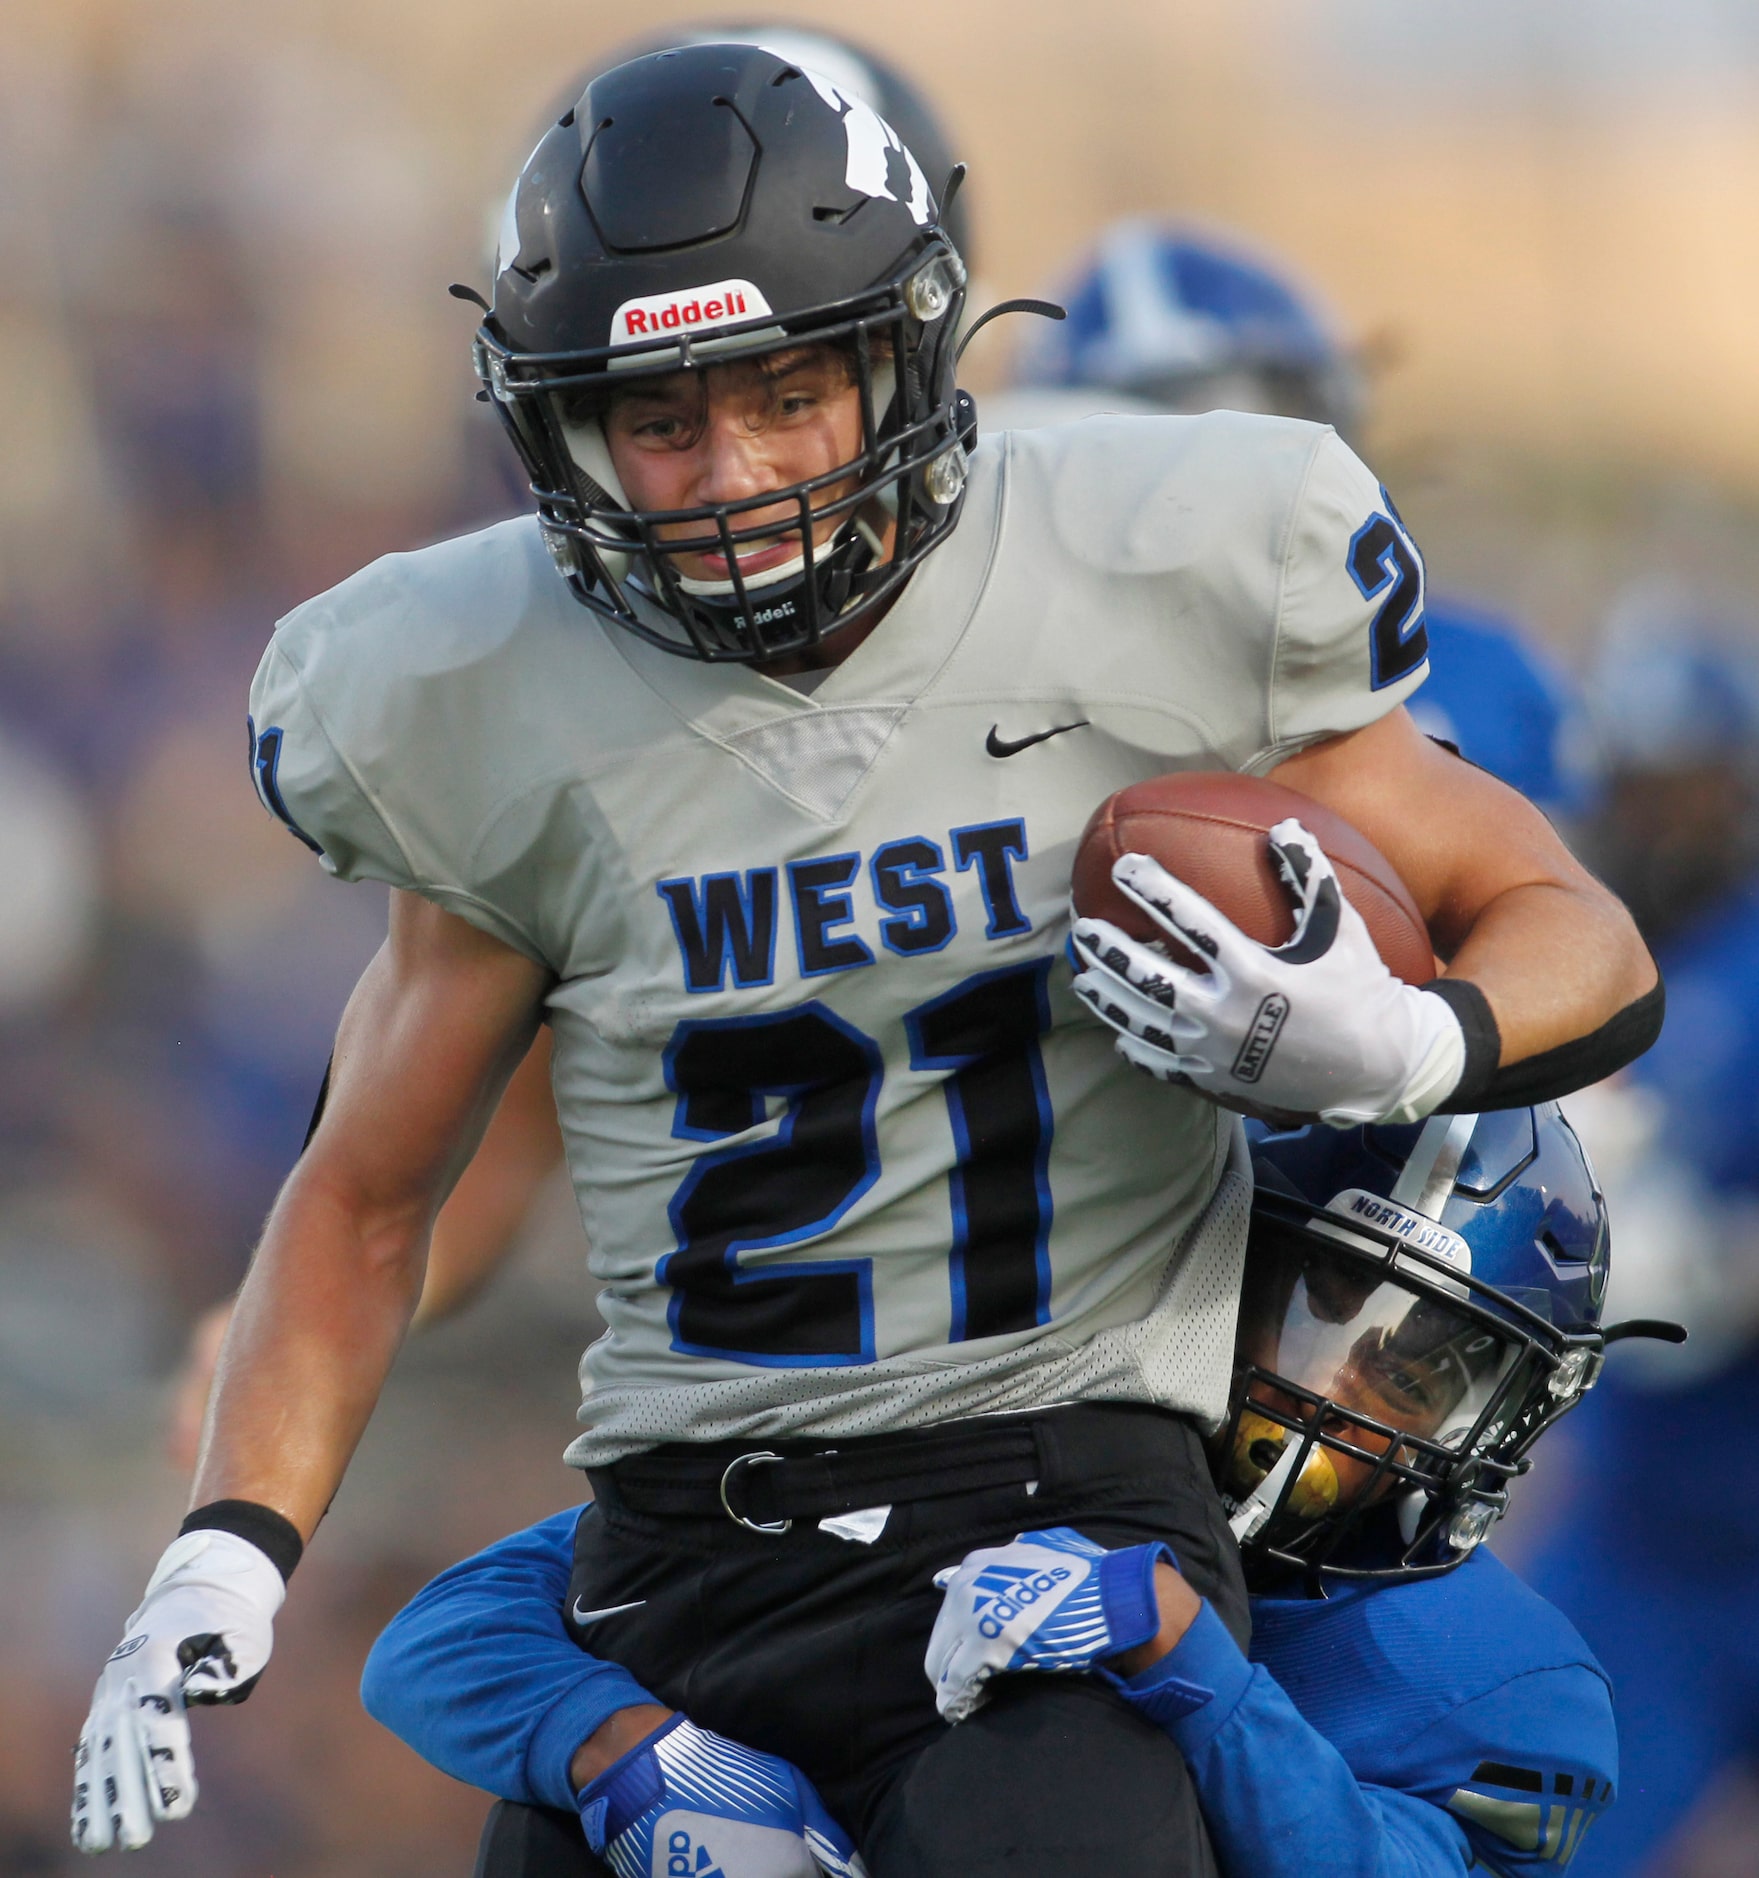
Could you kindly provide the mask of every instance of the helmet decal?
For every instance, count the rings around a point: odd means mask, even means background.
[[[1464,1156],[1478,1123],[1477,1114],[1435,1115],[1423,1123],[1417,1141],[1395,1183],[1390,1198],[1429,1219],[1438,1221],[1459,1177]]]
[[[517,264],[521,247],[517,213],[519,185],[517,180],[509,192],[502,212],[498,228],[492,274],[497,277],[505,270]]]
[[[919,227],[927,227],[932,212],[929,185],[914,157],[894,132],[865,101],[845,94],[828,80],[806,66],[801,70],[820,98],[841,117],[848,145],[845,179],[850,188],[870,198],[885,198],[906,207]],[[908,195],[899,195],[892,183],[893,162],[901,163],[909,179]]]
[[[1402,1206],[1396,1201],[1357,1188],[1343,1190],[1329,1202],[1328,1211],[1362,1220],[1466,1271],[1471,1271],[1471,1253],[1463,1237],[1434,1221]]]

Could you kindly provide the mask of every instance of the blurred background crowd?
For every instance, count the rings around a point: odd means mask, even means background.
[[[1049,392],[1121,407],[1317,397],[1387,481],[1427,553],[1438,621],[1426,725],[1535,794],[1636,909],[1671,983],[1667,1034],[1637,1072],[1570,1105],[1602,1166],[1615,1222],[1613,1315],[1684,1317],[1689,1348],[1636,1355],[1549,1446],[1498,1546],[1566,1607],[1616,1676],[1626,1751],[1621,1801],[1579,1871],[1750,1873],[1759,1854],[1759,1645],[1748,1640],[1759,1581],[1759,1287],[1759,345],[1759,16],[1739,0],[1497,0],[1415,9],[1396,0],[1107,0],[1089,9],[836,3],[778,12],[869,46],[910,76],[969,165],[975,296],[1061,291],[1077,315],[1052,341],[991,329],[969,358],[980,410],[1029,420]],[[258,806],[245,765],[245,688],[276,617],[369,559],[510,513],[521,500],[468,370],[472,315],[445,286],[485,282],[495,210],[551,104],[604,55],[701,17],[680,6],[531,0],[513,16],[448,0],[294,0],[251,11],[214,0],[8,0],[0,52],[0,596],[0,1724],[0,1875],[64,1873],[68,1754],[101,1656],[181,1510],[188,1441],[176,1404],[192,1330],[236,1285],[267,1204],[299,1148],[342,1001],[385,930],[382,891],[336,886]],[[467,1871],[483,1802],[423,1766],[360,1714],[353,1685],[376,1628],[434,1569],[578,1496],[565,1468],[578,1352],[597,1330],[571,1198],[556,1175],[514,1183],[513,1259],[478,1302],[414,1338],[281,1626],[270,1700],[196,1726],[204,1805],[129,1865],[139,1876],[385,1878]],[[1203,350],[1205,323],[1262,342],[1257,390]]]

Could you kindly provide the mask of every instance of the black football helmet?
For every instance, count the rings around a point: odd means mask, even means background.
[[[760,662],[814,646],[890,597],[955,524],[963,497],[969,419],[953,381],[966,272],[918,161],[883,119],[820,75],[758,46],[696,45],[643,56],[597,77],[540,142],[517,181],[502,224],[492,306],[476,338],[477,369],[528,471],[545,541],[576,597],[587,607],[667,651],[710,661]],[[637,379],[761,356],[809,339],[843,351],[861,399],[863,442],[857,459],[813,480],[734,501],[675,511],[633,510],[620,489],[590,401]],[[802,552],[785,566],[742,577],[735,545],[777,537],[776,507],[793,504]],[[672,557],[689,545],[726,556],[730,579],[714,583],[682,577]],[[814,544],[813,523],[835,521],[830,539]],[[880,545],[888,523],[896,524],[890,554]]]
[[[967,194],[946,189],[957,159],[951,135],[925,93],[899,66],[857,41],[796,22],[742,18],[735,21],[709,20],[670,29],[628,44],[611,56],[606,68],[667,48],[710,44],[757,46],[826,78],[841,92],[870,106],[896,133],[917,161],[941,207],[942,225],[968,269],[976,269]],[[583,80],[557,106],[555,115],[579,94]]]
[[[1535,1442],[1598,1378],[1606,1343],[1622,1335],[1683,1336],[1674,1325],[1600,1326],[1610,1252],[1606,1206],[1579,1140],[1554,1102],[1530,1109],[1432,1118],[1420,1125],[1276,1130],[1250,1124],[1255,1184],[1230,1410],[1212,1450],[1219,1488],[1253,1579],[1298,1571],[1317,1592],[1327,1579],[1401,1579],[1434,1575],[1459,1565],[1492,1530]]]

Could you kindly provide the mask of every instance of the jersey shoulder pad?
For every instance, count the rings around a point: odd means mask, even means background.
[[[1454,1712],[1512,1683],[1554,1670],[1577,1672],[1605,1694],[1605,1676],[1569,1621],[1487,1552],[1479,1552],[1456,1570],[1437,1578],[1378,1586],[1349,1587],[1322,1601],[1299,1597],[1254,1599],[1252,1658],[1265,1666],[1302,1710],[1358,1766],[1398,1757]]]
[[[1615,1799],[1618,1770],[1616,1735],[1611,1696],[1603,1679],[1582,1666],[1535,1670],[1459,1707],[1406,1750],[1410,1766],[1407,1784],[1458,1819],[1493,1871],[1509,1872],[1567,1866],[1593,1822]]]
[[[299,668],[313,694],[356,715],[383,707],[380,693],[482,666],[534,624],[564,613],[568,597],[542,548],[535,517],[519,517],[412,551],[386,555],[296,609],[280,622],[273,639]]]
[[[1491,1551],[1480,1549],[1455,1571],[1408,1587],[1424,1596],[1423,1624],[1463,1640],[1468,1632],[1497,1638],[1497,1647],[1485,1659],[1485,1671],[1504,1678],[1547,1667],[1582,1667],[1604,1683],[1608,1678],[1581,1634],[1567,1616]]]
[[[1436,1577],[1372,1590],[1360,1600],[1365,1631],[1391,1682],[1432,1689],[1443,1703],[1456,1707],[1519,1678],[1554,1669],[1580,1670],[1605,1687],[1607,1679],[1584,1639],[1568,1619],[1491,1552],[1480,1550],[1454,1571]]]
[[[528,953],[532,944],[516,927],[472,908],[470,856],[482,828],[528,773],[520,738],[522,691],[543,680],[529,643],[573,603],[547,562],[533,519],[522,518],[413,552],[387,556],[295,610],[277,626],[250,689],[251,775],[263,803],[344,879],[370,877],[460,903],[457,909]]]
[[[1287,521],[1322,429],[1296,420],[1220,411],[1198,416],[1108,414],[1007,434],[1011,502],[1024,508],[1033,527],[1057,542],[1072,559],[1104,573],[1139,576],[1173,572],[1202,578],[1207,571],[1276,563]]]
[[[1219,410],[1202,416],[1109,416],[1007,436],[1010,531],[1033,544],[1029,556],[1050,581],[1088,576],[1165,583],[1152,601],[1133,673],[1150,692],[1163,688],[1199,715],[1240,765],[1260,772],[1315,740],[1363,727],[1399,704],[1423,681],[1427,649],[1422,558],[1384,488],[1330,428],[1298,420]]]
[[[1385,487],[1334,432],[1322,432],[1291,517],[1282,570],[1270,691],[1270,748],[1265,766],[1320,738],[1364,727],[1407,699],[1427,676],[1426,576],[1421,553]]]
[[[1491,1554],[1481,1552],[1451,1577],[1461,1580],[1458,1618],[1485,1642],[1497,1680],[1409,1744],[1413,1770],[1429,1798],[1455,1815],[1489,1867],[1506,1872],[1560,1870],[1574,1858],[1591,1826],[1614,1800],[1618,1775],[1617,1737],[1610,1681],[1571,1622]]]

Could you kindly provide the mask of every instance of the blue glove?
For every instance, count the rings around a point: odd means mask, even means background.
[[[677,1716],[606,1769],[576,1796],[589,1846],[622,1878],[691,1878],[716,1873],[728,1878],[866,1878],[865,1868],[848,1836],[830,1816],[808,1778],[785,1760],[746,1748]]]
[[[979,1550],[935,1578],[945,1594],[924,1659],[940,1713],[950,1722],[963,1721],[984,1703],[987,1682],[998,1673],[1025,1671],[1086,1672],[1098,1662],[1150,1640],[1160,1628],[1153,1569],[1159,1560],[1175,1563],[1169,1547],[1157,1542],[1109,1551],[1067,1527],[1021,1534],[1008,1546]]]

